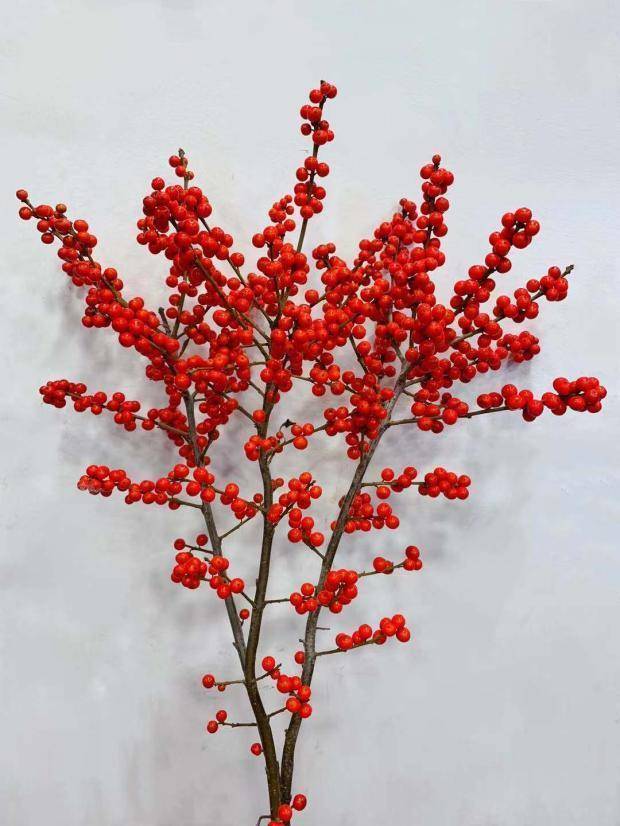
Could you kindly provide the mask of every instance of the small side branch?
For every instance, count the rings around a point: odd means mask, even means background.
[[[223,681],[215,683],[216,687],[225,687],[236,684],[247,685],[247,682],[245,678],[236,679],[227,681]],[[268,677],[273,672],[265,672],[264,674],[256,678],[253,682],[256,683]],[[281,662],[275,666],[273,670],[278,670],[281,666]]]
[[[353,651],[366,646],[376,644],[376,641],[372,639],[369,640],[354,646],[350,649],[344,649],[336,648],[327,650],[319,651],[315,653],[315,657],[326,656],[326,655],[342,653],[340,654],[349,653],[349,651]]]
[[[244,727],[256,727],[258,723],[254,722],[228,722],[227,721],[219,723],[219,725],[233,728]]]
[[[483,409],[485,410],[478,410],[472,411],[462,416],[459,416],[459,419],[470,419],[476,416],[485,414],[505,411],[512,409],[507,406],[502,406],[502,407]],[[387,425],[387,427],[391,427],[399,425],[410,424],[416,423],[420,421],[420,417],[412,417],[390,421]],[[441,420],[441,415],[430,417],[421,417],[433,420]]]

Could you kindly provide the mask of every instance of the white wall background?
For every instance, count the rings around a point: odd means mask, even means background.
[[[320,662],[313,715],[301,737],[296,788],[312,800],[299,824],[405,823],[414,826],[616,826],[620,821],[620,716],[617,387],[618,12],[613,2],[235,2],[47,2],[13,4],[3,0],[2,95],[5,128],[2,167],[2,491],[0,823],[10,826],[187,826],[252,824],[265,809],[261,763],[248,754],[251,735],[226,730],[209,739],[202,728],[224,699],[200,689],[203,671],[232,676],[236,665],[219,608],[205,590],[190,593],[169,583],[172,538],[199,530],[193,518],[78,494],[74,482],[90,461],[120,465],[142,478],[170,467],[171,455],[155,434],[125,434],[106,421],[41,406],[36,388],[48,378],[84,379],[92,388],[141,392],[141,365],[107,334],[88,334],[79,324],[81,302],[67,289],[53,255],[15,215],[14,188],[25,185],[37,202],[63,200],[101,236],[101,259],[120,268],[130,290],[157,300],[165,264],[136,246],[134,226],[147,185],[179,145],[184,146],[224,225],[246,246],[274,199],[287,191],[307,145],[298,132],[298,108],[319,77],[334,81],[341,92],[329,111],[337,139],[324,154],[332,167],[326,213],[312,225],[310,243],[334,238],[347,255],[404,194],[417,200],[419,166],[438,150],[455,173],[444,283],[481,258],[503,210],[531,205],[544,229],[530,249],[515,256],[509,289],[556,263],[576,265],[568,302],[545,306],[530,328],[540,335],[543,351],[531,365],[512,370],[510,379],[542,392],[556,375],[598,374],[611,391],[603,415],[544,417],[528,426],[518,416],[476,419],[437,438],[399,431],[386,440],[380,464],[408,460],[423,470],[442,463],[474,477],[473,495],[465,504],[406,499],[401,538],[425,549],[423,573],[367,583],[358,602],[342,619],[343,629],[400,609],[408,616],[416,642]],[[397,537],[378,533],[369,543],[346,542],[341,562],[360,565],[377,552],[397,552]],[[297,549],[281,548],[274,596],[310,575]],[[326,485],[343,471],[331,443],[324,439],[309,466]],[[298,629],[283,606],[273,610],[277,633],[290,641],[270,648],[278,656],[294,650]],[[232,554],[240,568],[253,559],[250,530]],[[241,434],[219,472],[237,477]],[[224,704],[239,718],[248,712],[230,691]],[[492,376],[471,389],[471,395],[506,380]]]

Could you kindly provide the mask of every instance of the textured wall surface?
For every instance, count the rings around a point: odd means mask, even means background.
[[[48,378],[66,377],[153,401],[157,387],[142,393],[142,365],[109,334],[82,330],[80,301],[65,284],[53,252],[40,246],[33,228],[17,221],[13,189],[24,185],[38,202],[63,200],[100,236],[100,259],[120,269],[129,291],[157,301],[165,265],[134,244],[135,226],[147,185],[181,144],[216,208],[216,220],[232,232],[243,250],[275,198],[289,190],[308,143],[298,133],[298,110],[308,89],[324,76],[341,90],[329,113],[337,137],[324,154],[331,166],[326,211],[312,226],[308,244],[334,239],[347,257],[403,195],[418,200],[418,168],[437,150],[455,173],[442,288],[481,258],[503,211],[529,204],[543,229],[529,250],[517,254],[505,287],[510,290],[554,264],[576,264],[567,302],[544,306],[529,328],[541,337],[542,353],[532,364],[481,379],[466,398],[509,380],[542,392],[556,375],[599,375],[610,391],[603,415],[546,416],[529,426],[517,416],[477,418],[436,437],[400,429],[385,439],[378,464],[411,462],[424,471],[440,463],[473,476],[472,498],[458,504],[402,495],[402,539],[386,532],[342,544],[341,564],[359,566],[412,540],[425,551],[422,573],[366,582],[359,600],[326,634],[399,610],[407,615],[415,642],[321,661],[315,686],[314,711],[300,742],[296,790],[309,793],[310,807],[298,823],[351,826],[389,822],[417,826],[616,826],[620,821],[618,462],[618,301],[618,12],[612,2],[325,2],[53,2],[5,5],[1,52],[4,135],[2,217],[2,491],[0,823],[10,826],[188,826],[252,824],[265,808],[261,762],[249,756],[250,735],[226,730],[209,739],[202,727],[224,700],[199,686],[204,671],[234,677],[235,663],[221,608],[204,589],[191,593],[169,583],[173,538],[199,531],[194,517],[88,497],[74,483],[89,462],[108,463],[143,478],[169,469],[173,455],[156,434],[118,432],[110,421],[42,407],[36,389]],[[293,456],[293,470],[308,467],[325,486],[331,513],[351,465],[341,460],[336,442],[317,436],[315,452]],[[272,593],[278,596],[313,574],[313,565],[298,548],[281,544]],[[300,626],[284,605],[272,609],[276,642],[263,649],[285,658],[295,649]],[[233,432],[228,452],[214,463],[222,479],[240,477],[254,491],[253,471],[242,459],[243,431]],[[230,546],[237,569],[251,576],[258,523]],[[232,691],[224,698],[231,715],[243,718],[249,711]],[[301,415],[306,399],[298,394],[290,414]]]

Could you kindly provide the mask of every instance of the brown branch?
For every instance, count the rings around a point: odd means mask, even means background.
[[[344,497],[322,564],[317,589],[321,590],[330,571],[342,537],[352,503],[360,489],[363,478],[383,435],[387,429],[390,418],[401,394],[406,380],[406,370],[403,370],[397,380],[392,398],[386,408],[387,415],[374,440],[369,444],[367,452],[362,455],[347,492]],[[283,800],[290,800],[293,773],[295,748],[302,720],[300,714],[294,714],[286,732],[282,756],[281,784]],[[317,610],[308,615],[304,637],[305,659],[302,671],[302,682],[307,685],[311,685],[316,659],[315,645],[317,628],[321,605]]]
[[[351,649],[344,649],[336,648],[327,650],[319,651],[315,653],[315,657],[325,656],[330,654],[347,653],[369,645],[376,644],[376,640],[372,639],[368,640],[353,646]]]
[[[476,416],[489,413],[500,412],[513,409],[506,406],[472,411],[459,417],[459,419],[470,419]],[[440,415],[429,417],[414,417],[397,420],[392,421],[388,423],[388,427],[419,422],[421,418],[427,418],[431,420],[441,420],[441,413]]]
[[[259,465],[263,486],[263,531],[259,567],[254,597],[254,607],[251,616],[244,667],[247,695],[255,717],[262,744],[266,770],[271,812],[274,819],[281,801],[280,772],[273,734],[270,723],[270,716],[266,713],[256,681],[256,661],[270,570],[272,546],[276,525],[267,518],[267,512],[273,504],[273,485],[267,455],[261,450],[259,457]],[[258,434],[263,440],[266,436],[273,404],[267,401],[267,393],[263,397],[264,422],[258,424]]]
[[[247,683],[245,676],[244,678],[225,681],[220,681],[215,683],[215,686],[220,687],[220,686],[225,687],[232,685],[239,684],[246,685]],[[281,667],[281,663],[279,663],[270,671],[266,672],[260,676],[255,679],[254,682],[258,682],[270,676],[273,670],[277,670]]]
[[[220,539],[223,540],[229,536],[240,528],[248,522],[255,517],[247,517],[239,521],[239,523],[224,533],[220,535]]]
[[[225,604],[230,626],[233,634],[234,644],[243,670],[245,666],[246,656],[246,646],[241,623],[233,595],[225,598]],[[188,423],[188,431],[195,461],[198,466],[202,466],[201,454],[197,441],[194,405],[194,399],[187,391],[183,396]],[[221,539],[218,533],[212,509],[209,503],[204,502],[198,507],[201,509],[214,556],[222,556]]]
[[[223,726],[227,726],[232,728],[245,727],[256,727],[258,723],[254,722],[238,722],[230,723],[226,721],[224,722],[219,722],[219,725]]]

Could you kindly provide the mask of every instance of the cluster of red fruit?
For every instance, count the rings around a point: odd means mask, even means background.
[[[112,326],[119,334],[119,342],[126,347],[134,347],[142,354],[148,357],[155,357],[154,363],[161,363],[161,353],[173,353],[180,346],[176,339],[158,331],[159,321],[158,315],[144,310],[144,300],[138,297],[126,302],[120,296],[123,285],[114,268],[108,268],[102,271],[101,266],[91,258],[98,239],[90,232],[88,222],[81,220],[70,221],[66,215],[67,207],[60,203],[54,208],[45,204],[33,207],[26,190],[17,190],[17,198],[27,205],[18,212],[23,219],[38,218],[37,227],[45,244],[51,244],[56,237],[61,243],[57,255],[63,262],[62,269],[77,287],[89,286],[86,301],[87,308],[82,321],[85,327],[103,327]]]
[[[310,423],[296,424],[291,425],[291,438],[285,441],[284,431],[278,430],[274,435],[262,437],[258,434],[253,434],[244,445],[244,450],[247,458],[251,461],[258,461],[261,455],[261,451],[270,456],[281,453],[285,444],[292,444],[297,450],[305,450],[308,445],[308,439],[315,431],[314,425]],[[265,412],[261,409],[253,411],[251,419],[259,425],[265,421]]]
[[[288,695],[285,705],[286,710],[293,714],[298,714],[305,719],[312,715],[312,707],[309,702],[312,693],[309,685],[305,685],[298,675],[290,676],[283,673],[272,656],[266,656],[262,659],[263,677],[267,676],[275,682],[277,691],[281,694]],[[226,720],[226,711],[220,711],[216,716],[216,720],[208,723],[206,728],[208,733],[215,733],[219,728],[218,723],[223,724]],[[203,686],[208,689],[226,684],[218,683],[212,674],[205,674],[202,679]]]
[[[423,483],[419,486],[418,491],[421,495],[435,498],[442,495],[448,499],[467,499],[469,495],[469,487],[471,483],[470,477],[465,475],[458,475],[441,467],[438,467],[432,472],[425,474]]]
[[[494,340],[499,340],[503,334],[499,322],[505,319],[520,323],[527,319],[533,319],[538,316],[539,306],[536,299],[543,297],[550,301],[561,301],[567,296],[569,284],[567,277],[573,267],[568,267],[563,273],[557,266],[549,268],[547,274],[540,279],[529,279],[524,287],[517,288],[514,292],[514,302],[506,295],[501,295],[496,300],[492,319],[487,313],[481,313],[477,304],[465,310],[458,322],[465,335],[453,340],[452,344],[461,344],[464,338],[475,334],[479,335],[478,343],[483,346]],[[489,293],[495,287],[495,282],[489,281],[490,286]]]
[[[394,637],[401,642],[408,642],[411,638],[411,631],[407,628],[405,617],[397,614],[390,618],[383,618],[379,624],[379,628],[373,631],[371,625],[363,624],[351,635],[340,633],[335,638],[335,642],[338,649],[343,651],[369,644],[383,645],[389,637]]]
[[[353,499],[344,528],[345,533],[350,534],[360,530],[366,532],[375,529],[381,529],[385,527],[392,530],[398,528],[401,520],[393,513],[391,505],[386,502],[382,502],[375,506],[369,493],[360,492]],[[335,528],[335,522],[331,523],[331,530]]]
[[[220,725],[224,725],[227,723],[228,713],[224,710],[218,710],[215,715],[215,719],[211,720],[207,723],[205,728],[207,733],[211,734],[215,734],[219,729]]]
[[[310,686],[303,683],[300,677],[296,675],[290,676],[282,673],[280,669],[276,667],[275,659],[271,656],[267,656],[263,658],[261,665],[263,669],[276,684],[276,688],[280,694],[288,695],[285,705],[286,709],[292,714],[298,714],[304,719],[312,715],[312,707],[309,702],[311,695],[311,690]]]
[[[278,498],[278,508],[283,507],[288,514],[288,520],[290,528],[287,535],[290,542],[295,543],[303,542],[315,547],[320,547],[325,541],[324,535],[319,531],[314,530],[315,520],[309,515],[304,516],[302,511],[308,509],[314,500],[318,499],[323,494],[320,486],[314,484],[310,472],[304,472],[296,479],[291,479],[288,484],[289,490]]]
[[[207,562],[196,557],[190,552],[183,551],[176,554],[175,559],[175,565],[171,574],[171,580],[176,583],[180,583],[185,587],[189,589],[197,589],[201,582],[205,580],[209,566]]]
[[[532,278],[527,284],[527,289],[531,292],[541,293],[548,301],[556,302],[564,300],[567,296],[569,284],[567,279],[558,266],[549,267],[547,274],[538,281]]]
[[[460,498],[465,499],[468,495],[467,489],[471,483],[470,477],[463,475],[459,476],[440,467],[424,475],[424,482],[414,482],[418,471],[412,467],[407,467],[399,477],[395,477],[394,471],[390,468],[384,468],[381,473],[382,481],[390,484],[368,483],[376,486],[376,492],[377,498],[384,500],[390,497],[392,493],[399,493],[413,485],[417,485],[420,495],[428,495],[434,498],[441,493],[450,499]]]
[[[574,411],[595,413],[600,411],[607,391],[595,377],[581,377],[574,381],[559,377],[554,380],[553,385],[555,392],[545,392],[540,399],[536,399],[532,391],[525,389],[520,391],[512,384],[505,385],[500,393],[496,392],[481,394],[477,400],[478,406],[484,410],[504,408],[510,410],[521,410],[524,420],[532,421],[542,414],[546,408],[556,415],[562,415],[569,409]]]
[[[179,153],[179,155],[173,155],[169,157],[168,164],[174,169],[176,176],[188,180],[192,180],[194,177],[194,173],[187,168],[187,159],[185,158],[184,153]],[[153,189],[163,189],[165,184],[162,178],[156,178],[153,182]]]
[[[311,90],[309,94],[310,104],[305,104],[301,107],[300,114],[303,120],[301,127],[301,133],[305,136],[311,136],[315,149],[312,155],[307,158],[303,166],[298,168],[296,174],[297,182],[294,188],[294,201],[300,212],[302,219],[307,220],[323,210],[322,202],[326,194],[325,189],[314,182],[317,176],[322,178],[328,175],[329,169],[327,164],[317,160],[318,147],[333,140],[334,134],[328,122],[323,116],[323,108],[327,99],[334,98],[337,93],[336,87],[329,83],[322,81],[320,88]]]
[[[310,423],[305,423],[301,425],[295,423],[291,428],[291,434],[293,438],[292,444],[297,449],[302,450],[306,448],[308,444],[308,440],[307,437],[313,435],[315,427]]]
[[[465,313],[459,322],[463,330],[469,330],[474,326],[482,326],[473,322],[480,310],[480,304],[486,302],[496,285],[491,275],[496,272],[500,274],[507,273],[513,266],[508,256],[512,248],[522,249],[528,246],[540,229],[540,223],[533,219],[531,210],[523,206],[514,212],[505,213],[502,217],[502,229],[489,235],[491,250],[486,256],[484,265],[472,265],[468,271],[469,280],[458,280],[454,286],[454,294],[449,304],[454,310]]]
[[[408,466],[403,469],[401,473],[397,476],[392,468],[388,467],[383,468],[380,474],[382,483],[377,485],[376,490],[376,494],[379,499],[388,499],[392,491],[396,492],[400,492],[410,487],[417,476],[417,469],[412,466]]]
[[[72,400],[75,412],[89,411],[97,416],[104,411],[114,412],[114,421],[129,431],[134,431],[139,420],[142,430],[151,431],[158,428],[164,431],[180,450],[184,452],[187,444],[187,417],[179,410],[177,399],[172,400],[168,406],[162,409],[150,408],[144,417],[138,413],[142,406],[137,400],[127,400],[124,394],[118,391],[109,395],[102,391],[87,395],[87,386],[83,383],[76,383],[63,379],[49,381],[39,389],[43,402],[59,408],[66,406],[67,399]],[[206,464],[211,460],[206,456]]]
[[[522,331],[518,334],[507,333],[498,341],[498,345],[508,351],[512,361],[519,363],[530,360],[540,353],[539,338],[527,331]]]
[[[514,302],[512,302],[509,296],[502,295],[497,298],[494,313],[496,319],[507,318],[519,324],[526,319],[533,319],[537,317],[539,311],[539,307],[528,289],[522,287],[514,290]]]
[[[39,232],[42,243],[49,245],[53,243],[55,237],[62,241],[57,255],[63,262],[62,269],[72,280],[77,287],[97,283],[101,277],[100,267],[90,260],[92,252],[97,244],[97,238],[90,232],[88,223],[80,219],[71,222],[66,216],[67,208],[65,204],[57,204],[55,208],[46,204],[35,206],[30,202],[28,192],[23,189],[16,191],[17,198],[24,204],[19,210],[19,216],[24,220],[37,219],[36,227]]]
[[[341,612],[344,606],[349,605],[358,595],[357,582],[359,577],[356,571],[341,569],[327,572],[323,586],[319,591],[312,583],[303,583],[299,592],[293,592],[290,596],[290,602],[294,607],[297,613],[302,615],[316,611],[319,606],[328,608],[332,613],[337,614]]]
[[[290,542],[295,543],[303,542],[315,547],[321,546],[324,542],[324,535],[320,532],[314,530],[314,519],[309,516],[303,516],[303,511],[308,509],[314,500],[318,499],[322,494],[322,488],[314,483],[312,476],[307,470],[297,478],[293,478],[288,481],[288,490],[280,495],[277,502],[273,503],[267,513],[267,519],[275,525],[287,514],[289,527],[288,538]],[[272,483],[274,489],[284,486],[284,480],[280,478],[275,478]]]
[[[162,178],[156,178],[151,182],[152,192],[143,199],[143,212],[145,217],[138,220],[138,243],[147,246],[149,251],[154,254],[164,253],[174,264],[167,279],[167,285],[191,297],[199,285],[215,290],[218,286],[226,286],[226,282],[220,285],[218,279],[211,285],[210,279],[215,271],[210,264],[212,259],[225,261],[234,254],[236,265],[242,266],[244,262],[242,254],[230,252],[233,242],[232,236],[217,227],[205,228],[206,219],[211,215],[212,209],[207,197],[199,186],[185,188],[177,184],[166,187]],[[172,320],[178,319],[178,313],[172,306],[165,315]],[[183,277],[189,265],[190,271],[189,281]],[[178,156],[171,156],[170,162],[178,160]],[[181,288],[181,282],[187,285]]]
[[[393,398],[394,392],[391,388],[381,387],[376,376],[369,372],[362,378],[357,377],[352,373],[344,373],[343,380],[351,392],[350,398],[351,410],[349,415],[350,421],[350,429],[345,440],[349,447],[347,454],[350,459],[356,460],[360,458],[367,444],[378,436],[379,429],[387,416],[386,404]]]
[[[263,437],[258,434],[253,434],[244,445],[244,450],[246,457],[249,461],[258,462],[262,453],[267,454],[272,454],[282,451],[281,443],[284,438],[284,434],[281,430],[274,436]]]
[[[229,567],[229,561],[226,557],[219,555],[212,555],[208,562],[197,558],[190,550],[179,550],[175,557],[175,563],[171,575],[171,580],[176,583],[180,583],[185,587],[191,589],[197,589],[203,581],[207,582],[221,600],[226,600],[233,594],[238,594],[244,591],[245,585],[244,581],[239,578],[230,579],[226,572]],[[183,540],[177,541],[174,546],[179,549]]]
[[[125,502],[131,504],[141,501],[145,504],[167,505],[172,510],[178,509],[182,504],[176,497],[182,492],[184,483],[191,496],[201,491],[199,483],[185,480],[190,470],[186,465],[178,464],[173,469],[168,476],[162,477],[156,480],[144,480],[138,483],[131,480],[123,469],[112,470],[106,466],[90,465],[83,476],[79,480],[77,486],[79,490],[86,490],[92,494],[100,494],[108,497],[115,489],[126,493]],[[212,501],[215,496],[213,488],[204,488],[202,497],[204,501]],[[210,491],[208,498],[203,495]]]
[[[87,386],[82,383],[73,383],[61,378],[61,380],[49,381],[39,389],[44,403],[60,408],[65,407],[67,396],[74,401],[73,407],[78,412],[89,410],[93,415],[100,415],[104,409],[114,413],[114,421],[128,431],[136,430],[137,413],[142,408],[138,401],[127,400],[124,394],[120,392],[114,392],[109,400],[106,393],[99,391],[90,395],[86,395]],[[141,417],[142,421],[142,429],[151,431],[157,425],[154,419]]]
[[[414,394],[414,401],[410,408],[419,429],[425,432],[430,431],[437,433],[443,432],[444,425],[452,426],[461,418],[466,416],[470,409],[467,403],[447,392],[443,393],[440,398],[438,391],[432,391],[427,388],[422,388]]]
[[[226,485],[220,496],[220,502],[224,505],[229,507],[237,520],[250,519],[254,517],[258,511],[257,505],[262,501],[262,495],[255,496],[252,502],[242,498],[239,495],[240,489],[236,483],[231,482]]]
[[[411,545],[406,547],[405,552],[405,557],[401,562],[396,565],[392,561],[380,556],[375,557],[373,561],[373,568],[375,573],[391,575],[397,568],[402,568],[407,571],[421,570],[423,566],[422,560],[420,558],[420,552],[418,547]]]
[[[78,489],[96,495],[100,494],[106,498],[116,489],[127,494],[124,500],[129,504],[141,500],[146,504],[157,504],[162,505],[169,502],[168,491],[158,490],[155,483],[147,480],[138,484],[132,482],[123,469],[111,469],[104,465],[91,465],[86,468],[86,473],[79,478],[77,485]],[[181,485],[173,482],[173,490],[181,492]]]

